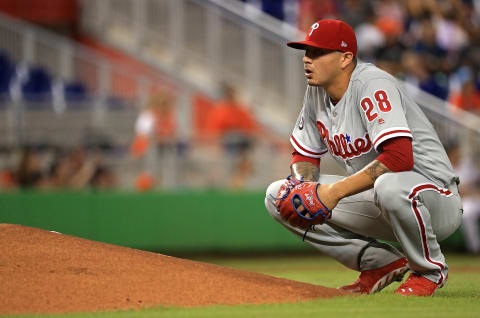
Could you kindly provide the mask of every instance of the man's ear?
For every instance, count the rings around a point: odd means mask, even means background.
[[[348,67],[349,65],[353,63],[354,56],[353,55],[351,52],[345,52],[342,56],[341,63],[342,69],[344,69]]]

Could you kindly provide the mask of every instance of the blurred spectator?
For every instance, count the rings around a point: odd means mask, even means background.
[[[380,68],[392,74],[397,75],[401,72],[401,58],[402,54],[405,50],[405,46],[400,39],[403,32],[403,26],[404,10],[395,0],[381,0],[373,3],[373,11],[369,13],[368,20],[382,35],[383,39],[379,38],[379,39],[375,46],[374,56],[376,61],[375,62]]]
[[[200,138],[204,138],[210,134],[208,124],[209,119],[210,115],[213,111],[215,105],[215,101],[207,96],[201,94],[197,94],[192,98],[193,120],[193,125],[194,135]]]
[[[159,92],[151,97],[146,108],[140,112],[135,124],[135,138],[130,149],[133,156],[138,158],[144,156],[148,148],[151,143],[165,144],[171,143],[175,135],[176,125],[174,118],[174,108],[171,96],[165,92]]]
[[[225,84],[223,88],[223,96],[220,100],[216,102],[208,123],[208,128],[211,133],[218,136],[230,133],[242,134],[246,138],[257,130],[257,124],[253,116],[249,112],[248,108],[239,101],[236,90],[232,87]]]
[[[372,6],[372,2],[368,0],[346,0],[339,3],[340,7],[340,12],[342,12],[342,19],[355,29],[366,21],[370,21],[369,16],[375,15]],[[357,41],[359,45],[361,42],[358,38],[358,33],[357,36]]]
[[[111,189],[115,187],[117,183],[116,178],[112,170],[107,166],[102,164],[98,164],[95,169],[93,174],[90,180],[90,185],[92,188],[100,190]]]
[[[57,155],[57,156],[51,166],[49,172],[49,177],[48,188],[67,188],[71,172],[70,162],[69,161],[67,155]]]
[[[172,153],[175,155],[179,154],[185,148],[176,140],[176,131],[175,112],[173,98],[169,92],[162,90],[153,95],[149,101],[145,109],[140,112],[135,124],[135,137],[130,149],[131,154],[137,159],[145,157],[145,160],[150,161],[150,165],[146,166],[152,166],[152,160],[156,160],[164,166],[166,161],[172,157]],[[166,177],[151,171],[146,171],[142,168],[135,181],[135,188],[139,191],[146,191],[152,189],[154,185],[161,183],[155,178]],[[162,166],[155,162],[153,166]]]
[[[402,64],[404,72],[404,78],[406,82],[419,87],[423,90],[442,99],[446,99],[448,95],[448,80],[441,72],[431,73],[419,55],[411,52],[404,52],[402,59]]]
[[[478,29],[477,32],[473,32],[471,38],[472,39],[471,44],[464,48],[460,53],[458,58],[460,62],[457,67],[452,73],[451,78],[451,83],[452,89],[459,91],[466,80],[473,80],[477,89],[480,89],[480,33]]]
[[[42,186],[45,180],[42,172],[39,155],[37,151],[30,147],[25,147],[21,152],[21,154],[18,166],[14,174],[14,179],[17,186],[23,189],[29,189]]]
[[[2,169],[0,172],[0,189],[10,190],[16,188],[16,182],[14,172],[9,169]]]
[[[0,186],[4,189],[29,189],[52,190],[76,190],[92,188],[95,189],[104,189],[113,188],[116,184],[116,178],[110,168],[103,163],[103,159],[99,152],[95,151],[87,151],[85,147],[81,146],[75,148],[69,152],[63,153],[49,147],[43,147],[40,150],[33,146],[29,146],[21,149],[16,169],[4,169],[0,175]],[[49,160],[50,154],[54,157]]]
[[[360,54],[364,60],[368,61],[372,61],[375,56],[375,52],[380,48],[384,46],[386,41],[384,33],[375,25],[376,17],[375,13],[371,11],[366,14],[366,19],[355,28],[355,32],[357,37],[358,49],[358,54]]]
[[[380,1],[375,1],[373,7],[377,17],[376,26],[386,35],[392,37],[398,37],[403,33],[405,16],[405,10],[399,2],[395,0],[378,0]]]
[[[454,142],[447,147],[449,157],[456,174],[459,176],[460,180],[459,190],[462,196],[463,208],[463,218],[462,231],[464,235],[467,250],[472,253],[480,253],[480,232],[479,228],[480,214],[480,172],[470,156],[462,156],[461,150],[458,143]]]
[[[455,10],[460,8],[449,5],[447,4],[454,4],[459,1],[448,1],[445,6],[440,6],[442,9],[441,15],[436,16],[434,22],[435,26],[438,45],[444,49],[448,51],[459,51],[469,43],[468,35],[466,31],[462,28],[461,23],[459,20],[459,12]]]
[[[463,110],[472,112],[476,113],[480,116],[480,92],[473,81],[474,80],[466,80],[462,86],[459,92],[452,93],[449,102],[455,107]]]
[[[99,157],[87,157],[86,150],[84,147],[77,147],[70,152],[66,158],[67,164],[70,168],[66,186],[69,188],[78,189],[84,188],[89,185],[95,171],[95,170],[99,163]]]
[[[429,13],[425,13],[419,22],[418,27],[418,37],[413,47],[414,51],[422,57],[422,61],[430,72],[439,71],[450,71],[450,67],[445,63],[448,63],[446,50],[438,45],[437,40],[437,31]]]
[[[377,66],[382,69],[396,76],[401,73],[402,67],[401,63],[402,55],[405,50],[405,46],[403,44],[400,40],[399,35],[395,32],[387,32],[383,31],[385,38],[385,44],[377,49],[375,53],[375,57]]]
[[[52,189],[72,189],[97,188],[101,189],[112,188],[116,184],[114,176],[110,169],[103,164],[100,154],[96,152],[90,153],[83,147],[78,147],[65,154],[58,154],[51,166],[49,176],[48,182],[45,187]]]
[[[228,85],[224,85],[223,90],[223,98],[216,103],[212,111],[207,124],[208,130],[212,137],[217,138],[222,146],[223,151],[227,158],[227,177],[233,187],[238,188],[243,187],[247,181],[249,176],[253,173],[252,163],[250,158],[253,146],[253,135],[259,132],[259,127],[255,120],[253,115],[249,112],[248,108],[239,101],[235,89]]]

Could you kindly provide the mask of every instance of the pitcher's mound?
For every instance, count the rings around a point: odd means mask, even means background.
[[[160,306],[202,306],[220,304],[230,305],[290,302],[343,295],[349,293],[334,289],[272,277],[265,275],[167,256],[83,239],[38,229],[18,225],[0,224],[0,314],[37,313],[54,313],[100,311]]]

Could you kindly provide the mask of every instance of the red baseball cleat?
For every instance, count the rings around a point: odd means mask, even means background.
[[[413,273],[411,273],[407,280],[399,286],[399,288],[393,293],[406,296],[433,296],[436,290],[444,286],[443,284],[439,285],[435,283],[420,275]]]
[[[406,258],[401,258],[399,260],[377,269],[362,271],[358,279],[353,284],[340,287],[340,289],[355,293],[368,294],[372,294],[380,291],[394,281],[401,281],[405,273],[409,270],[408,266],[408,262]]]

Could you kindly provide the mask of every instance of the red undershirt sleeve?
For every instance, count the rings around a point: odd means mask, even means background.
[[[414,163],[412,144],[411,139],[407,137],[394,137],[396,138],[389,139],[383,142],[379,147],[381,147],[382,151],[381,153],[376,159],[386,166],[387,168],[393,172],[409,171],[413,169]]]
[[[385,141],[380,146],[382,153],[375,159],[382,163],[393,172],[409,171],[413,169],[414,162],[413,157],[413,152],[411,139],[407,137],[397,137]],[[297,162],[310,162],[319,168],[320,162],[320,158],[313,158],[302,155],[296,151],[293,151],[291,165]]]
[[[305,156],[299,153],[295,150],[292,153],[292,160],[290,166],[297,162],[309,162],[313,164],[318,167],[320,166],[320,159],[318,158],[314,158]]]

